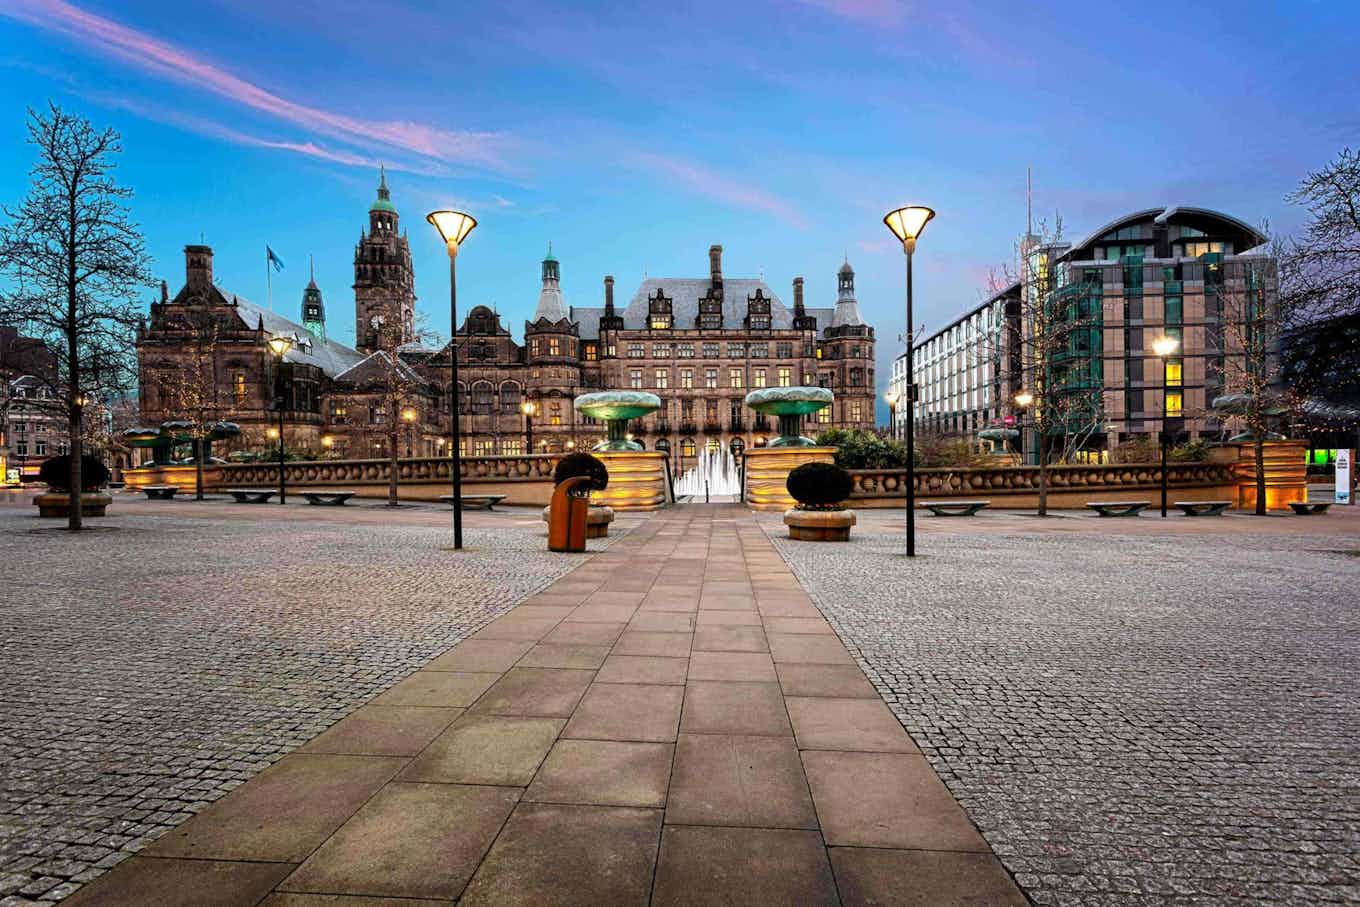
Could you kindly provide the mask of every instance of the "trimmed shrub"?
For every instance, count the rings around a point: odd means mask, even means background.
[[[560,484],[567,479],[578,476],[588,476],[591,480],[589,487],[591,491],[602,491],[608,486],[608,470],[601,460],[588,453],[578,452],[563,457],[558,463],[554,471],[554,485]]]
[[[885,438],[873,431],[862,429],[833,429],[821,432],[814,441],[820,446],[834,446],[837,450],[835,457],[837,464],[846,469],[889,469],[905,467],[907,461],[905,445],[900,442]]]
[[[48,485],[52,491],[69,493],[71,461],[69,455],[61,455],[44,460],[39,469],[39,479]],[[104,486],[111,479],[111,473],[101,461],[83,454],[81,463],[83,492],[93,492]]]
[[[847,470],[833,463],[814,462],[802,464],[791,471],[786,482],[786,488],[804,510],[843,510],[843,502],[849,497],[853,487],[852,479]]]

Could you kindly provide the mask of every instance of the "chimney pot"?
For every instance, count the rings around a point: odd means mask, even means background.
[[[614,306],[614,277],[608,275],[604,278],[605,300],[606,309],[612,310]]]
[[[722,258],[723,246],[715,244],[710,247],[709,253],[710,261],[711,279],[716,286],[722,284]]]
[[[804,277],[794,277],[793,284],[793,293],[795,310],[801,312],[804,307]]]

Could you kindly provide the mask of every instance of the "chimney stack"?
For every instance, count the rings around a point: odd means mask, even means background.
[[[709,251],[711,278],[713,286],[719,288],[722,286],[723,279],[722,274],[722,245],[711,245]]]
[[[800,276],[793,279],[793,289],[794,311],[795,315],[800,316],[804,314],[804,278]]]
[[[213,255],[212,247],[205,245],[188,245],[184,247],[186,271],[186,285],[192,287],[200,289],[211,288],[213,281],[212,263]]]
[[[606,314],[610,315],[614,315],[614,279],[612,275],[604,277],[605,305]]]

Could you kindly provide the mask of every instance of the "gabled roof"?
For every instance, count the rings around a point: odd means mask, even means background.
[[[329,377],[335,378],[364,359],[364,354],[333,340],[318,340],[301,325],[238,296],[218,290],[229,304],[234,301],[238,315],[247,329],[256,329],[263,320],[264,331],[272,336],[276,335],[295,336],[298,342],[285,354],[285,361],[318,367]]]
[[[699,311],[699,301],[707,296],[712,285],[710,278],[648,278],[642,282],[628,304],[617,311],[623,317],[625,330],[644,330],[648,324],[648,300],[655,297],[658,290],[672,301],[673,323],[677,329],[694,329]],[[724,279],[723,329],[740,330],[745,326],[748,298],[760,291],[762,296],[770,301],[772,328],[776,330],[792,329],[792,313],[763,280],[744,278]],[[580,324],[580,337],[590,339],[599,337],[599,320],[605,311],[602,307],[574,308],[570,310],[571,318]],[[807,310],[819,318],[819,327],[829,326],[832,309]]]
[[[370,354],[349,368],[333,377],[336,382],[359,386],[386,381],[393,359],[385,350],[379,350]],[[414,383],[424,383],[424,379],[410,366],[398,357],[395,361],[395,369],[401,380]]]

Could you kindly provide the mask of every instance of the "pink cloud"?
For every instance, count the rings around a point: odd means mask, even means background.
[[[508,140],[498,133],[450,130],[409,121],[369,121],[290,101],[172,45],[114,21],[79,9],[64,0],[17,0],[0,8],[0,14],[63,36],[123,60],[147,72],[206,91],[303,128],[347,142],[369,146],[379,144],[435,159],[501,170],[506,166],[499,153]]]
[[[676,178],[696,191],[734,206],[762,212],[772,215],[800,229],[808,228],[810,222],[792,204],[752,185],[736,180],[682,159],[650,153],[639,153],[632,156],[633,161],[643,167]]]

